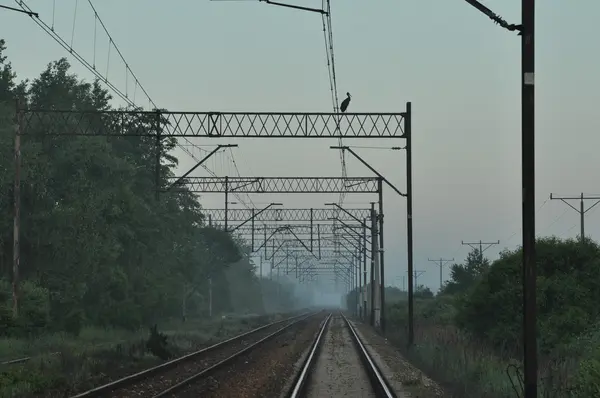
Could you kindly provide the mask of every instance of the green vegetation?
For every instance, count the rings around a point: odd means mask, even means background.
[[[403,301],[388,304],[388,328],[387,337],[394,341],[411,361],[459,397],[483,396],[492,398],[517,397],[506,371],[510,373],[518,388],[517,373],[521,373],[521,272],[522,250],[503,251],[498,260],[491,262],[476,250],[470,253],[464,264],[454,264],[451,268],[451,278],[443,287],[442,292],[431,299],[415,299],[415,346],[406,350],[407,303]],[[541,396],[578,398],[600,396],[600,310],[598,306],[600,291],[600,246],[592,241],[561,240],[556,238],[545,238],[537,240],[538,270],[538,316]]]
[[[12,275],[13,253],[15,98],[20,99],[22,106],[44,109],[100,111],[111,109],[111,97],[98,81],[84,82],[71,72],[66,58],[53,62],[34,80],[19,82],[5,54],[5,42],[0,40],[0,248],[0,359],[7,360],[29,355],[45,357],[22,366],[0,367],[0,385],[6,395],[9,387],[19,385],[18,396],[42,390],[52,384],[82,380],[126,356],[144,357],[146,349],[131,342],[148,337],[148,328],[152,325],[177,336],[207,325],[208,331],[209,295],[211,289],[213,315],[240,313],[260,314],[291,311],[297,306],[290,286],[259,278],[243,244],[229,234],[206,226],[201,207],[193,194],[182,187],[155,199],[156,138],[120,135],[130,129],[142,125],[154,132],[154,115],[146,120],[127,115],[82,116],[82,123],[101,123],[106,130],[115,132],[112,137],[42,136],[47,129],[65,128],[66,123],[54,126],[34,118],[26,121],[28,134],[21,139],[21,232],[19,302],[17,315],[13,311]],[[178,163],[171,153],[177,144],[173,138],[163,138],[161,147],[160,184],[164,188]],[[213,338],[205,337],[184,338],[179,347]],[[179,319],[176,326],[165,323],[174,317]],[[35,382],[38,372],[49,376]]]
[[[14,339],[0,339],[0,352],[11,352],[10,358],[18,358],[31,355],[31,359],[21,364],[0,365],[0,397],[69,396],[75,393],[163,362],[146,350],[149,334],[147,329],[137,331],[109,330],[90,327],[85,327],[76,339],[66,333],[57,333],[47,334],[36,340]],[[252,329],[269,322],[281,319],[281,315],[266,315],[244,319],[189,320],[183,324],[180,319],[163,321],[162,326],[163,332],[168,338],[167,350],[174,355],[182,355]]]

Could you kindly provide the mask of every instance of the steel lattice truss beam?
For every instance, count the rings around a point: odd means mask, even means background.
[[[287,248],[283,247],[275,254],[274,258],[280,257],[291,256],[292,259],[294,255],[303,255],[307,257],[310,257],[317,261],[312,254],[302,247],[291,247]],[[329,247],[321,250],[321,259],[333,259],[337,258],[341,259],[345,259],[344,255],[345,256],[349,256],[353,254],[352,253],[343,249],[339,250]],[[269,259],[272,255],[272,253],[269,253]]]
[[[330,267],[332,268],[326,267],[312,267],[303,269],[303,271],[316,271],[320,273],[329,272],[345,272],[349,271],[341,266],[337,266],[339,267]]]
[[[346,269],[341,266],[333,267],[321,267],[317,267],[305,268],[297,271],[292,268],[284,272],[288,275],[292,273],[296,273],[298,278],[303,275],[314,274],[320,273],[318,274],[339,273],[345,276],[350,275],[350,270]]]
[[[276,247],[280,245],[284,245],[281,250],[285,250],[285,248],[289,248],[302,249],[306,250],[303,244],[307,246],[311,245],[310,244],[310,239],[299,241],[296,239],[282,239],[284,240],[278,239],[280,240],[275,240]],[[320,249],[338,247],[334,241],[330,240],[321,239],[319,246],[322,248]],[[314,245],[313,252],[317,250],[317,244],[315,241]]]
[[[320,222],[331,221],[332,218],[337,218],[342,221],[355,223],[356,221],[348,214],[338,209],[332,208],[299,209],[283,208],[274,208],[268,209],[255,217],[255,222],[291,222],[304,221],[308,222],[312,219],[315,222]],[[242,222],[251,219],[252,215],[252,209],[228,209],[227,214],[228,222]],[[202,213],[210,217],[212,221],[221,222],[225,220],[225,209],[202,209]],[[361,220],[365,219],[370,217],[370,209],[344,209],[349,213]],[[259,212],[255,209],[255,213]]]
[[[311,235],[311,228],[310,224],[271,224],[267,225],[254,226],[254,230],[251,226],[243,226],[235,229],[235,233],[244,236],[255,234],[257,237],[266,229],[267,233],[273,232],[275,230],[289,227],[292,231],[298,235]],[[312,229],[312,234],[316,235],[318,230],[322,236],[329,235],[336,233],[343,233],[346,228],[343,226],[337,226],[331,223],[314,223]],[[355,223],[355,225],[350,225],[354,230],[358,231],[363,227]]]
[[[320,242],[314,242],[313,253],[320,247],[322,251],[323,250],[329,248],[337,248],[344,249],[342,248],[354,249],[348,243],[341,239],[336,239],[332,237],[324,238],[322,236]],[[275,240],[276,248],[283,243],[283,248],[280,250],[285,250],[285,248],[303,249],[306,250],[303,244],[309,247],[310,243],[309,239],[300,241],[296,239],[285,239],[281,240]]]
[[[24,125],[23,134],[39,133],[49,135],[132,136],[156,136],[159,129],[161,137],[192,137],[293,138],[404,138],[404,113],[347,113],[343,114],[325,113],[268,113],[184,112],[152,111],[75,111],[22,109]]]
[[[379,178],[375,177],[189,177],[185,178],[173,177],[169,180],[180,181],[179,185],[171,190],[175,192],[185,187],[186,191],[201,193],[260,193],[264,194],[277,193],[379,193]]]
[[[264,252],[265,259],[277,258],[279,256],[288,256],[292,251],[294,256],[302,255],[309,259],[317,259],[322,258],[324,251],[331,250],[343,257],[351,256],[355,256],[359,253],[363,253],[364,248],[362,236],[347,236],[343,234],[324,234],[317,237],[311,236],[299,235],[287,229],[279,230],[277,235],[267,235],[258,239],[254,238],[253,253],[260,253]],[[367,255],[370,259],[370,245],[366,247]]]
[[[362,250],[362,242],[350,239],[344,239],[334,235],[325,237],[321,237],[321,239],[313,239],[312,252],[316,253],[319,249],[323,250],[327,248],[345,248],[349,250]],[[279,238],[273,238],[268,242],[274,242],[276,248],[280,246],[283,248],[287,247],[292,248],[304,248],[308,247],[308,251],[310,251],[310,237],[301,238],[298,240],[291,236],[287,236],[283,239]],[[264,251],[263,239],[256,241],[255,244],[263,245],[261,249],[254,252],[257,253]],[[371,249],[368,245],[367,248],[367,253],[370,253]],[[267,248],[267,251],[272,250],[272,246]]]
[[[332,271],[339,270],[349,273],[353,273],[356,271],[352,269],[352,265],[348,265],[347,262],[342,262],[343,258],[338,260],[325,260],[322,262],[303,263],[296,266],[294,257],[281,257],[274,259],[272,270],[282,270],[288,274],[292,272],[296,272],[300,273],[310,271]]]
[[[353,270],[351,265],[337,261],[333,262],[329,262],[304,264],[296,266],[295,259],[286,257],[275,259],[272,265],[271,271],[283,272],[287,275],[295,273],[297,277],[308,272],[314,272],[341,271],[347,274],[354,274],[356,270]]]

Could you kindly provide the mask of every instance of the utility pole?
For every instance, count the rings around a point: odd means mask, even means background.
[[[384,218],[383,209],[383,179],[381,176],[378,181],[379,210],[378,218],[379,224],[379,246],[380,264],[379,262],[380,270],[380,327],[382,332],[385,332],[385,281],[384,277],[385,273],[384,260],[384,233],[383,216]]]
[[[362,239],[363,261],[363,285],[362,289],[363,307],[363,311],[362,318],[365,322],[367,318],[367,286],[368,288],[367,281],[367,246],[366,231],[367,219],[364,217],[362,227]]]
[[[406,143],[405,147],[406,153],[406,193],[407,205],[406,209],[407,231],[407,267],[409,271],[413,271],[414,267],[413,260],[414,260],[413,229],[413,195],[412,172],[412,106],[411,102],[407,102],[406,106],[405,123],[405,129]],[[408,279],[408,315],[409,319],[408,332],[408,345],[411,346],[414,344],[414,301],[412,279]]]
[[[161,144],[162,140],[161,131],[161,114],[158,108],[155,112],[155,126],[156,132],[155,155],[155,200],[159,201],[160,197],[161,175],[160,171],[161,171],[162,146]]]
[[[213,306],[212,287],[212,276],[210,276],[208,281],[209,283],[209,318],[212,318],[213,312]]]
[[[555,196],[551,192],[550,197],[551,200],[560,200],[568,206],[577,212],[580,216],[580,239],[583,244],[585,237],[585,226],[584,217],[586,213],[597,205],[600,201],[600,196],[596,195],[592,195],[586,196],[583,192],[579,197],[575,196]],[[567,202],[567,200],[580,200],[580,208],[578,209],[574,206]],[[596,200],[593,204],[586,209],[584,202],[586,200]]]
[[[224,184],[224,231],[228,233],[228,216],[229,194],[229,177],[225,175]]]
[[[536,288],[537,280],[535,234],[535,85],[534,73],[535,57],[534,36],[535,14],[535,0],[522,0],[521,55],[521,76],[522,92],[521,97],[522,112],[522,207],[523,287],[523,317],[524,379],[524,398],[534,398],[538,397],[538,377],[537,328],[537,309]]]
[[[495,245],[499,245],[500,241],[499,240],[495,242],[484,242],[481,240],[477,242],[467,242],[461,241],[461,244],[470,246],[471,248],[475,250],[479,247],[480,262],[483,263],[483,254],[486,250]],[[485,248],[483,247],[485,244]]]
[[[535,0],[521,0],[521,24],[509,24],[503,19],[477,0],[464,0],[492,20],[501,27],[510,31],[517,31],[521,37],[521,128],[522,188],[521,192],[522,212],[522,242],[523,254],[522,279],[523,295],[522,308],[523,342],[524,389],[523,398],[537,398],[538,369],[537,346],[537,315],[536,288],[537,280],[535,235],[535,72],[535,42],[534,38],[535,26]]]
[[[414,270],[413,273],[414,283],[415,289],[418,287],[417,282],[419,277],[425,273],[427,271],[421,270]]]
[[[439,265],[440,293],[442,290],[443,281],[443,277],[442,270],[444,265],[451,261],[454,261],[454,258],[450,259],[445,259],[442,258],[438,259],[428,259],[428,261],[433,262]]]
[[[16,100],[16,107],[14,161],[15,166],[14,187],[14,204],[13,227],[13,258],[12,279],[13,311],[13,319],[18,318],[19,312],[19,284],[20,262],[20,227],[21,221],[20,217],[21,203],[20,183],[21,181],[21,140],[23,117],[20,100]]]
[[[370,300],[371,304],[370,311],[370,323],[374,328],[376,324],[378,312],[377,300],[379,300],[377,293],[378,273],[377,265],[378,267],[378,244],[377,237],[378,235],[376,218],[375,203],[371,201],[371,250],[370,273]]]

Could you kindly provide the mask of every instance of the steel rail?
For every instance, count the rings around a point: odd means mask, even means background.
[[[31,359],[35,357],[33,354],[32,356],[17,358],[18,359],[6,360],[0,362],[0,366],[9,365],[21,364],[31,360]],[[47,355],[52,356],[60,354],[60,352],[52,352],[50,353],[45,354],[47,353],[38,354],[35,356]]]
[[[349,320],[342,314],[342,317],[351,333],[351,335],[356,346],[368,376],[371,382],[371,385],[378,398],[397,398],[397,396],[379,369],[369,353]]]
[[[307,357],[300,373],[295,382],[292,390],[289,396],[291,398],[297,398],[301,397],[305,393],[304,388],[306,387],[310,372],[316,362],[317,352],[320,346],[320,343],[331,318],[333,314],[329,314],[312,344],[311,349]]]
[[[225,359],[174,385],[153,396],[153,398],[158,398],[170,396],[181,390],[201,378],[206,376],[237,358],[253,349],[257,346],[275,337],[291,327],[301,322],[322,312],[320,311],[308,315],[285,326],[270,334],[256,342],[237,352]]]
[[[316,313],[304,313],[267,324],[220,342],[213,345],[153,367],[94,388],[73,396],[70,398],[97,397],[109,393],[117,389],[131,386],[139,381],[145,380],[153,376],[172,369],[183,363],[194,359],[204,354],[207,354],[214,350],[270,327],[286,322],[293,321],[302,317],[306,318],[316,314]]]
[[[350,332],[352,340],[357,350],[365,371],[370,381],[373,390],[378,398],[398,398],[385,378],[380,371],[348,319],[342,314],[340,314]],[[331,313],[323,325],[312,344],[310,351],[306,358],[301,370],[295,381],[291,390],[287,396],[289,398],[300,398],[306,396],[306,389],[311,372],[316,363],[320,345],[331,317]]]

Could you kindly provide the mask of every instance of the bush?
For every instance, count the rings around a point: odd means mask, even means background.
[[[48,290],[43,288],[33,281],[25,281],[21,283],[19,288],[20,292],[19,315],[17,319],[13,319],[12,308],[12,288],[10,283],[5,280],[0,280],[0,335],[7,336],[13,335],[18,336],[26,336],[35,337],[46,331],[50,321],[49,314]]]
[[[454,264],[451,268],[451,280],[444,285],[441,293],[432,300],[415,299],[415,343],[409,350],[406,345],[407,301],[387,305],[388,322],[387,335],[413,361],[432,377],[450,388],[456,397],[483,396],[493,398],[515,397],[515,391],[507,372],[510,368],[521,373],[522,306],[521,279],[522,250],[502,251],[499,259],[491,263],[476,250],[470,253],[464,264]],[[538,310],[539,384],[543,397],[559,398],[600,396],[600,288],[600,246],[589,240],[582,242],[569,239],[545,238],[537,241],[538,278],[537,283]],[[513,372],[513,382],[517,379]]]

